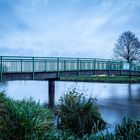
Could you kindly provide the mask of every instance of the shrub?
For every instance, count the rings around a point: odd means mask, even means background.
[[[4,93],[2,93],[4,92],[0,93],[0,139],[3,140],[7,140],[10,138],[6,137],[10,135],[9,127],[10,129],[10,119],[8,111],[4,103],[6,100]]]
[[[131,140],[136,140],[140,139],[140,120],[135,120],[131,118],[127,117],[127,118],[125,117],[122,122],[121,124],[116,125],[115,130],[115,135],[117,139],[122,139],[120,140],[124,139]]]
[[[44,108],[38,103],[36,103],[31,99],[19,101],[15,101],[9,98],[8,98],[4,95],[0,94],[2,98],[0,100],[2,105],[4,106],[1,112],[4,112],[1,117],[0,120],[4,122],[2,124],[2,125],[0,124],[1,131],[0,132],[0,136],[3,137],[6,135],[8,140],[14,139],[15,140],[23,140],[21,139],[30,140],[41,140],[45,139],[45,135],[47,131],[51,130],[52,126],[52,112],[48,109]],[[3,117],[4,119],[6,115],[8,119],[7,123],[5,119],[3,120]],[[9,135],[7,135],[6,130],[9,130]],[[6,127],[1,127],[3,124]]]
[[[60,98],[60,108],[58,114],[59,112],[60,122],[60,128],[63,130],[69,130],[74,133],[77,134],[91,133],[93,126],[95,131],[96,132],[104,128],[106,124],[101,117],[101,115],[98,110],[98,109],[95,104],[96,99],[91,97],[88,99],[86,99],[82,93],[78,93],[75,88],[74,90],[70,91]]]

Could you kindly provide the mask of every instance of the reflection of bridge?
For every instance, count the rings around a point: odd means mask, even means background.
[[[83,76],[102,75],[135,75],[139,76],[140,74],[140,65],[133,64],[129,64],[129,65],[122,61],[113,60],[109,59],[103,59],[83,58],[69,58],[57,57],[59,58],[53,57],[31,57],[11,56],[1,56],[0,59],[0,79],[1,81],[14,80],[49,80],[49,92],[54,92],[54,79],[61,77]]]

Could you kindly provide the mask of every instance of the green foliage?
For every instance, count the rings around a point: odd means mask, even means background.
[[[74,88],[72,91],[70,91],[63,96],[60,100],[60,107],[59,114],[61,122],[61,124],[60,126],[62,130],[69,130],[74,133],[77,134],[91,133],[92,129],[93,127],[95,131],[96,132],[104,128],[106,124],[101,117],[101,115],[98,110],[95,104],[95,100],[97,99],[91,97],[88,99],[86,99],[82,93],[78,93]]]
[[[41,140],[45,139],[45,135],[47,131],[49,131],[52,127],[52,114],[50,110],[42,107],[39,103],[36,103],[31,99],[19,101],[15,101],[11,99],[6,97],[3,93],[0,93],[1,98],[0,99],[0,104],[2,107],[0,111],[1,115],[0,120],[1,124],[0,122],[0,139],[7,140],[5,139],[10,140],[12,139],[17,140],[23,140],[21,139],[28,140],[33,140],[37,139],[37,140],[41,139]],[[9,135],[7,135],[7,130],[9,131]]]
[[[70,78],[68,77],[64,78],[66,77],[61,78],[61,80],[66,81],[77,81],[92,82],[100,82],[104,83],[102,82],[107,83],[140,83],[140,77],[132,76],[131,77],[127,76],[81,76],[77,77],[70,77]]]
[[[140,120],[136,120],[129,118],[124,118],[121,124],[116,124],[115,130],[114,134],[107,131],[99,131],[104,128],[106,123],[102,119],[100,114],[95,104],[95,99],[92,98],[86,99],[83,94],[76,92],[74,88],[74,90],[69,92],[63,96],[60,100],[61,101],[60,110],[58,111],[61,118],[61,129],[59,130],[53,127],[52,122],[53,114],[49,109],[42,107],[39,103],[35,103],[31,98],[27,100],[17,101],[13,100],[8,97],[3,93],[0,93],[0,140],[140,140]]]
[[[116,138],[121,140],[122,139],[136,140],[140,139],[140,120],[136,120],[129,118],[127,118],[125,117],[122,122],[121,124],[116,125],[115,132]]]
[[[8,111],[4,103],[6,100],[4,93],[0,93],[0,139],[4,140],[8,140],[7,135],[10,135],[10,130],[9,132],[10,124],[10,119]]]

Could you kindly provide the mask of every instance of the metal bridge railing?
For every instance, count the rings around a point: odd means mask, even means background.
[[[57,71],[57,72],[62,71],[66,71],[77,70],[75,71],[84,70],[122,70],[126,69],[124,67],[125,62],[121,61],[114,60],[108,59],[102,59],[84,58],[76,58],[52,57],[30,57],[12,56],[1,56],[0,59],[0,68],[1,78],[3,73],[14,73],[31,72],[35,73],[36,72],[44,72]],[[129,68],[126,70],[136,71],[140,71],[140,65],[132,64],[130,64]]]

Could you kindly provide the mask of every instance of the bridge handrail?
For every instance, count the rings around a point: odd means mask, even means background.
[[[92,58],[82,58],[64,57],[38,57],[20,56],[0,56],[0,69],[1,77],[3,73],[12,72],[37,72],[56,71],[62,71],[77,70],[75,71],[84,70],[125,70],[124,67],[125,61],[116,60],[110,59]],[[134,71],[140,71],[140,65],[138,64],[131,63],[130,65],[129,63],[129,68],[127,68],[127,70]]]
[[[31,58],[40,59],[58,59],[56,58],[63,59],[67,59],[65,60],[70,59],[78,60],[76,59],[85,60],[94,60],[94,59],[98,60],[109,61],[107,60],[114,61],[119,61],[121,60],[109,59],[95,58],[81,58],[75,57],[77,58],[73,57],[43,57],[29,56],[0,56],[0,57],[5,58],[9,58],[22,59],[33,59]]]

